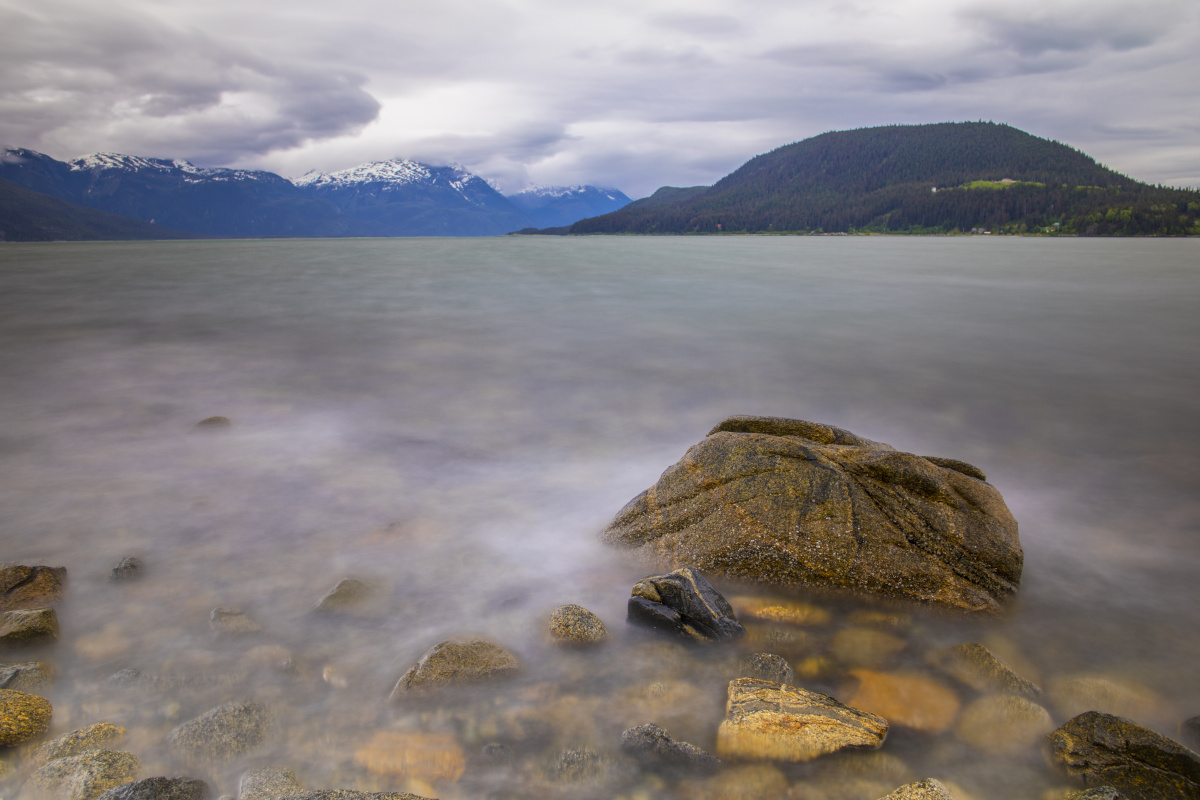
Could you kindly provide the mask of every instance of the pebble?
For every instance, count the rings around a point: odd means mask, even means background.
[[[0,689],[0,746],[13,746],[47,732],[52,714],[52,707],[49,701],[37,695],[10,689]]]

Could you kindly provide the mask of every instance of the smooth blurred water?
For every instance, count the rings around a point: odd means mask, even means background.
[[[317,670],[329,665],[349,677],[335,697],[319,678],[299,689],[256,683],[265,696],[290,696],[296,720],[345,715],[349,728],[393,725],[379,709],[392,683],[428,646],[450,635],[480,632],[513,648],[544,678],[562,667],[538,633],[546,612],[562,602],[585,604],[621,635],[625,599],[645,569],[597,543],[597,533],[619,509],[727,414],[779,415],[830,423],[911,452],[963,459],[984,469],[1018,519],[1027,561],[1021,597],[1003,621],[926,621],[936,639],[1004,634],[1046,675],[1090,670],[1133,677],[1171,702],[1182,718],[1200,713],[1195,667],[1200,654],[1200,454],[1200,246],[1193,241],[975,238],[596,238],[516,237],[479,240],[235,241],[0,245],[0,561],[67,565],[71,577],[55,693],[57,730],[122,713],[103,689],[103,678],[126,666],[156,673],[244,667],[245,645],[213,644],[206,619],[213,606],[244,608],[267,629],[267,638]],[[352,624],[315,626],[307,610],[339,579],[352,574],[385,586],[382,616]],[[107,570],[129,553],[150,565],[146,581],[126,587],[106,583]],[[146,742],[181,712],[172,709],[140,724]],[[234,421],[228,431],[197,431],[194,422],[217,413]]]

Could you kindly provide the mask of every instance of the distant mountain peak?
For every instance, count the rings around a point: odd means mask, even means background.
[[[567,198],[580,195],[591,194],[600,194],[615,202],[628,202],[628,198],[621,192],[615,189],[588,185],[572,185],[568,186],[535,184],[530,184],[523,189],[509,196],[510,198],[519,197],[544,198]]]
[[[240,181],[279,180],[274,174],[263,171],[200,167],[184,159],[164,159],[107,152],[99,152],[79,157],[66,163],[72,172],[102,172],[110,170],[128,172],[182,173],[188,182],[222,181]]]

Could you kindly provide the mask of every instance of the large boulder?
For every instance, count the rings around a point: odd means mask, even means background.
[[[790,585],[823,584],[876,594],[907,597],[973,611],[996,612],[1019,585],[1023,560],[1015,522],[1000,495],[977,468],[959,461],[908,454],[829,425],[782,418],[737,416],[724,420],[662,475],[656,484],[626,504],[602,535],[606,541],[628,547],[653,564],[667,566],[687,564],[699,570],[739,579]]]

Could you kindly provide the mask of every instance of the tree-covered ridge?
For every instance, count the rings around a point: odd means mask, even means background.
[[[690,189],[684,194],[668,193],[661,203],[634,203],[619,212],[575,223],[571,233],[848,232],[948,232],[983,228],[997,232],[1050,231],[1098,235],[1200,235],[1200,192],[1145,185],[1113,171],[1067,145],[1035,137],[1006,125],[981,122],[882,127],[827,133],[755,157],[708,189]]]

